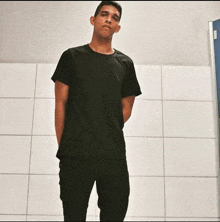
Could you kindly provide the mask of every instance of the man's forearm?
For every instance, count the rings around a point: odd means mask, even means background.
[[[122,111],[123,113],[124,123],[130,118],[131,114],[131,110],[127,108],[123,108]]]
[[[132,96],[130,96],[122,98],[122,109],[124,121],[124,123],[130,118],[131,114],[134,101],[135,97],[134,95]]]
[[[64,127],[65,117],[66,106],[62,104],[63,105],[58,105],[55,109],[55,127],[57,139],[58,145],[60,145],[60,142],[62,135]]]

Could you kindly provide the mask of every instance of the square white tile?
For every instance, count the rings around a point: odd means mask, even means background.
[[[220,218],[166,218],[166,221],[220,221]]]
[[[213,104],[212,102],[205,102],[183,101],[163,101],[163,110],[164,132],[164,137],[196,137],[215,138],[214,127]]]
[[[0,210],[0,214],[26,214],[27,200],[28,180],[28,175],[0,175],[0,197],[1,195],[0,202],[0,206],[1,206]]]
[[[130,192],[128,208],[127,213],[125,219],[127,221],[134,221],[139,221],[143,221],[148,217],[149,217],[148,221],[155,220],[162,221],[165,219],[161,218],[153,218],[156,217],[163,217],[164,215],[164,179],[161,177],[130,177]],[[100,209],[97,206],[96,211],[96,220],[99,220]]]
[[[29,136],[2,136],[4,135],[0,136],[1,151],[0,160],[0,173],[26,173],[26,175],[29,171],[29,159],[30,155],[31,137]]]
[[[34,103],[33,99],[0,99],[0,134],[16,134],[23,135],[21,134],[30,135],[31,133],[32,126],[33,110],[33,103]]]
[[[124,129],[124,135],[127,136],[156,136],[161,137],[162,135],[162,103],[163,102],[159,101],[158,101],[136,100],[134,103],[132,113],[130,119],[126,122],[123,131]]]
[[[38,214],[61,215],[63,214],[62,207],[62,203],[59,196],[60,195],[59,180],[59,176],[57,175],[31,175],[30,178],[29,192],[28,203],[28,214]]]
[[[213,100],[212,95],[212,84],[211,71],[211,67],[206,66],[202,67],[194,66],[162,66],[163,99],[174,100],[206,100],[211,101]]]
[[[35,97],[50,97],[55,98],[55,94],[54,89],[55,85],[51,78],[56,68],[57,64],[37,64],[37,78],[36,89],[36,93]]]
[[[135,65],[135,68],[137,77],[141,90],[142,94],[141,95],[136,98],[138,99],[157,99],[161,100],[161,66],[155,66],[139,65]]]
[[[126,145],[126,150],[127,162],[130,176],[163,176],[163,139],[161,138],[157,138],[135,137],[125,137]]]
[[[166,216],[169,217],[219,217],[219,200],[217,180],[216,178],[188,178],[190,177],[183,178],[179,178],[165,178],[165,184],[166,206]]]
[[[0,97],[34,97],[35,86],[36,70],[36,64],[18,63],[0,63]]]
[[[27,221],[64,221],[64,217],[63,216],[59,216],[43,215],[27,215]]]
[[[159,218],[147,217],[125,217],[124,221],[166,221],[164,220],[166,219],[162,218],[157,217]]]
[[[179,138],[164,138],[165,160],[165,175],[168,176],[218,176],[217,162],[216,154],[217,156],[217,149],[215,146],[215,139],[201,139]]]
[[[59,172],[59,159],[56,158],[56,154],[58,149],[58,144],[56,138],[56,136],[33,136],[32,139],[31,161],[31,163],[30,170],[31,174],[58,174]]]
[[[60,193],[59,176],[57,175],[31,175],[30,178],[30,183],[28,203],[28,214],[35,214],[56,215],[63,215],[62,201],[60,199]],[[94,215],[95,217],[95,191],[92,191],[89,202],[89,206],[86,214],[91,216]]]
[[[26,221],[26,215],[0,215],[0,221]]]
[[[127,213],[127,217],[132,217],[130,216],[139,217],[163,217],[164,215],[164,179],[161,177],[131,177],[130,180],[130,193],[128,209]]]
[[[36,135],[56,135],[55,126],[55,99],[35,99],[34,121],[33,128],[33,134]]]

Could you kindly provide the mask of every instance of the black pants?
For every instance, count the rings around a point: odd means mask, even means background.
[[[68,157],[60,159],[60,170],[59,174],[60,178],[60,196],[63,206],[64,221],[85,221],[89,199],[95,180],[96,182],[96,186],[98,197],[98,206],[100,209],[100,221],[123,221],[127,211],[130,190],[129,181],[129,177],[126,160],[81,160]]]

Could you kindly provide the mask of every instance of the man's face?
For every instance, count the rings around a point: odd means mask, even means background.
[[[103,5],[96,17],[92,16],[90,19],[91,24],[94,26],[94,30],[95,34],[103,38],[108,39],[112,39],[112,35],[120,30],[119,19],[120,19],[120,15],[119,11],[113,6],[111,5]]]

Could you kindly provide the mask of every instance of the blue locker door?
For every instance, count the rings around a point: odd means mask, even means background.
[[[218,38],[214,39],[214,45],[215,57],[216,75],[217,81],[216,79],[217,83],[217,89],[218,105],[218,114],[220,118],[220,19],[217,19],[219,20],[213,21],[213,31],[216,32],[217,32],[217,37]]]

